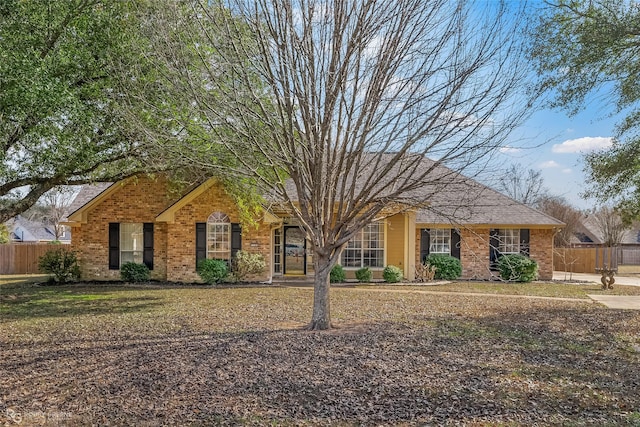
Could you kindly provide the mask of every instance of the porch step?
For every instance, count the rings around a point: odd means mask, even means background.
[[[295,285],[298,286],[302,285],[307,286],[313,285],[314,281],[313,276],[297,275],[286,275],[282,276],[275,276],[271,279],[273,284],[279,284],[287,286]]]

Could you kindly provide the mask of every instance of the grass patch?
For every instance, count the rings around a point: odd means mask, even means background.
[[[587,294],[630,295],[640,295],[640,286],[615,285],[613,290],[604,290],[596,284],[591,283],[583,284],[552,282],[513,283],[501,282],[452,282],[442,284],[397,286],[371,285],[359,286],[360,288],[387,289],[400,289],[439,292],[474,293],[533,296],[567,298],[588,298]]]

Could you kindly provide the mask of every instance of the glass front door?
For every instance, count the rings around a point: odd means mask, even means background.
[[[306,242],[305,233],[298,227],[293,226],[284,228],[284,274],[297,275],[306,275]]]

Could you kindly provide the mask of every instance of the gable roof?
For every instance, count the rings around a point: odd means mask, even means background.
[[[594,215],[590,214],[585,214],[580,219],[576,227],[576,231],[574,233],[574,239],[572,239],[572,243],[584,243],[603,244],[604,240],[604,235]],[[620,243],[624,245],[640,245],[640,222],[634,221],[624,233],[622,240]]]
[[[107,182],[105,183],[99,183],[83,185],[69,207],[68,207],[66,215],[61,220],[62,223],[77,222],[84,220],[86,221],[86,216],[82,215],[84,208],[97,203],[101,198],[106,196],[107,190],[111,189],[115,189],[114,183]]]
[[[194,188],[176,201],[162,212],[156,216],[156,221],[173,223],[175,219],[175,213],[183,207],[191,202],[219,181],[215,178],[210,178]],[[271,223],[280,222],[280,219],[265,209],[264,212],[264,222]]]

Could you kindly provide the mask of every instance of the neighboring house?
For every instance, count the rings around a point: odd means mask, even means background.
[[[265,210],[254,225],[241,226],[238,207],[214,178],[178,196],[170,196],[167,179],[139,177],[112,184],[85,186],[71,206],[66,223],[73,228],[73,247],[78,252],[84,279],[109,280],[119,278],[119,266],[126,261],[144,262],[151,270],[153,279],[183,282],[201,281],[195,270],[198,260],[205,258],[230,259],[239,250],[263,254],[268,265],[265,273],[254,280],[268,280],[282,276],[313,275],[313,258],[303,231],[297,222],[283,210]],[[360,267],[369,266],[378,278],[386,265],[396,265],[402,269],[406,278],[414,278],[415,266],[431,253],[449,254],[462,260],[463,278],[490,279],[497,274],[492,268],[499,254],[523,253],[538,261],[540,279],[552,279],[553,236],[563,223],[460,175],[455,175],[460,185],[449,185],[429,196],[429,203],[415,209],[402,208],[400,204],[389,207],[389,217],[366,226],[343,250],[341,262],[350,278]]]
[[[19,215],[7,221],[6,225],[9,231],[9,238],[11,243],[38,243],[55,241],[55,231],[53,226],[37,221],[32,221]],[[63,243],[70,243],[71,239],[69,227],[65,226],[63,233],[57,240]]]
[[[574,235],[570,242],[573,247],[592,247],[602,245],[605,240],[601,229],[594,217],[594,215],[583,215],[575,229]],[[640,222],[634,221],[624,233],[620,245],[626,247],[635,247],[640,248]]]

